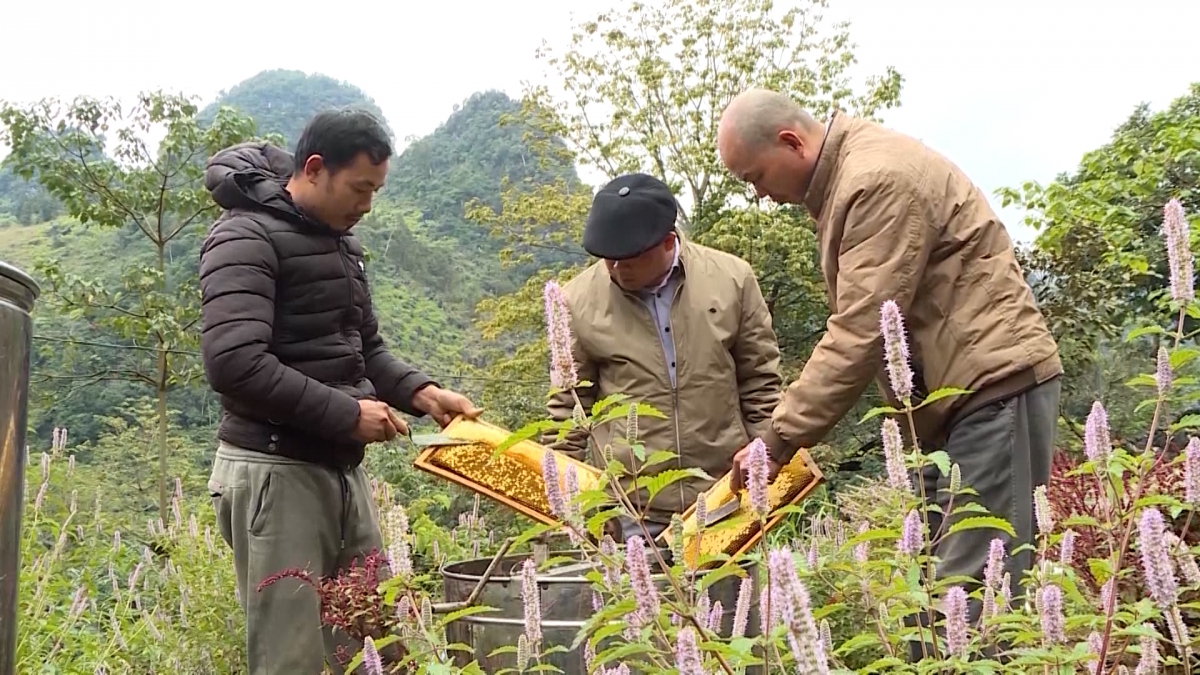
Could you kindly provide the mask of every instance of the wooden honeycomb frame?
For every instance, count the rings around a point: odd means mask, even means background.
[[[765,533],[774,527],[786,517],[787,513],[779,513],[780,509],[798,504],[809,496],[824,480],[824,475],[806,450],[802,448],[797,451],[788,464],[782,467],[779,474],[768,489],[769,515],[764,527],[760,527],[759,521],[747,519],[745,508],[741,507],[726,520],[711,526],[720,530],[722,525],[729,526],[728,520],[739,519],[744,523],[731,526],[739,531],[736,537],[722,552],[733,558],[742,555],[756,545]],[[681,516],[684,526],[684,556],[689,562],[697,559],[695,507],[694,503]],[[731,474],[727,473],[707,491],[705,502],[707,509],[710,513],[727,500],[732,493],[729,486]],[[770,488],[781,485],[780,477],[796,481],[786,493],[780,494],[778,490]],[[670,547],[673,538],[669,528],[660,535],[659,540]],[[744,505],[749,503],[748,497],[744,488],[740,495]],[[703,547],[705,538],[713,536],[706,531],[699,542]],[[718,565],[729,561],[713,560],[708,565]],[[705,552],[710,555],[717,552]]]
[[[489,498],[538,522],[548,525],[559,525],[562,521],[551,514],[530,506],[523,502],[450,469],[435,463],[439,453],[452,451],[459,446],[443,445],[433,445],[422,448],[413,464],[419,469]],[[530,440],[521,440],[504,450],[503,456],[520,462],[541,490],[545,489],[541,468],[544,453],[553,452],[557,463],[560,489],[564,487],[564,478],[568,466],[574,466],[580,492],[594,489],[599,485],[602,473],[594,467]],[[509,431],[481,420],[470,420],[459,417],[439,433],[457,440],[472,441],[488,447],[493,451],[511,435]]]

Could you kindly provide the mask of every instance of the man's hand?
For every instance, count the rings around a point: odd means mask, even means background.
[[[443,428],[450,424],[459,413],[468,419],[475,419],[482,413],[482,409],[476,407],[468,398],[456,392],[442,389],[434,385],[430,385],[421,389],[413,398],[413,407],[427,414]]]
[[[731,471],[732,472],[730,483],[731,492],[735,494],[745,486],[748,475],[748,465],[749,445],[739,450],[734,456]],[[767,459],[768,473],[767,479],[769,483],[775,479],[781,468],[779,464],[773,460],[768,455]]]
[[[356,440],[363,443],[368,443],[388,441],[401,434],[408,435],[408,429],[407,424],[397,416],[387,404],[379,401],[367,400],[359,400],[360,415],[357,426],[351,435]]]

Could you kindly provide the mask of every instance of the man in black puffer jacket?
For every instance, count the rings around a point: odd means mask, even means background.
[[[325,660],[338,672],[333,652],[339,642],[353,653],[357,646],[321,627],[320,602],[315,592],[287,578],[259,590],[260,581],[287,568],[306,569],[315,576],[330,575],[383,545],[368,479],[361,465],[366,446],[408,432],[392,407],[414,416],[429,415],[444,427],[459,413],[473,418],[480,413],[463,395],[442,389],[423,373],[388,353],[373,312],[361,245],[350,230],[370,209],[372,197],[384,184],[392,149],[386,130],[373,116],[361,111],[329,111],[314,116],[298,140],[295,158],[267,143],[246,143],[223,150],[209,160],[205,184],[224,211],[203,244],[200,265],[203,316],[202,347],[206,376],[225,409],[218,434],[220,441],[209,484],[222,536],[233,550],[241,602],[246,616],[250,674],[321,673]]]

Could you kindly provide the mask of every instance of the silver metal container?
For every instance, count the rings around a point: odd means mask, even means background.
[[[30,315],[40,290],[32,278],[20,270],[0,261],[0,675],[13,675],[15,667],[17,627],[18,582],[21,558],[20,549],[26,449],[25,445],[32,343],[32,323]]]
[[[495,572],[485,583],[475,604],[497,610],[463,617],[447,626],[447,642],[470,646],[472,652],[450,651],[461,668],[476,660],[484,672],[497,672],[503,668],[516,668],[515,653],[491,654],[499,647],[515,647],[525,626],[520,569],[527,555],[502,557]],[[566,675],[586,675],[583,646],[570,650],[581,628],[593,614],[591,582],[581,575],[568,574],[560,576],[545,573],[538,576],[541,601],[543,651],[560,646],[567,650],[549,654],[541,663],[552,665]],[[446,565],[442,571],[445,601],[450,602],[464,601],[476,587],[492,559],[480,558]],[[742,578],[731,575],[719,580],[708,589],[711,603],[720,600],[723,612],[721,635],[730,635]],[[742,568],[756,578],[746,633],[749,637],[759,635],[760,621],[757,611],[759,588],[752,563],[745,563]],[[579,552],[553,551],[551,557],[583,558]],[[653,577],[660,588],[670,587],[666,576]],[[610,661],[609,668],[618,665]]]

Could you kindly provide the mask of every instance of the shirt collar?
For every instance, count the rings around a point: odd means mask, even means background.
[[[668,272],[657,286],[653,288],[646,289],[649,293],[654,293],[659,291],[669,283],[675,272],[680,267],[680,257],[681,243],[677,237],[674,251],[673,262]]]

